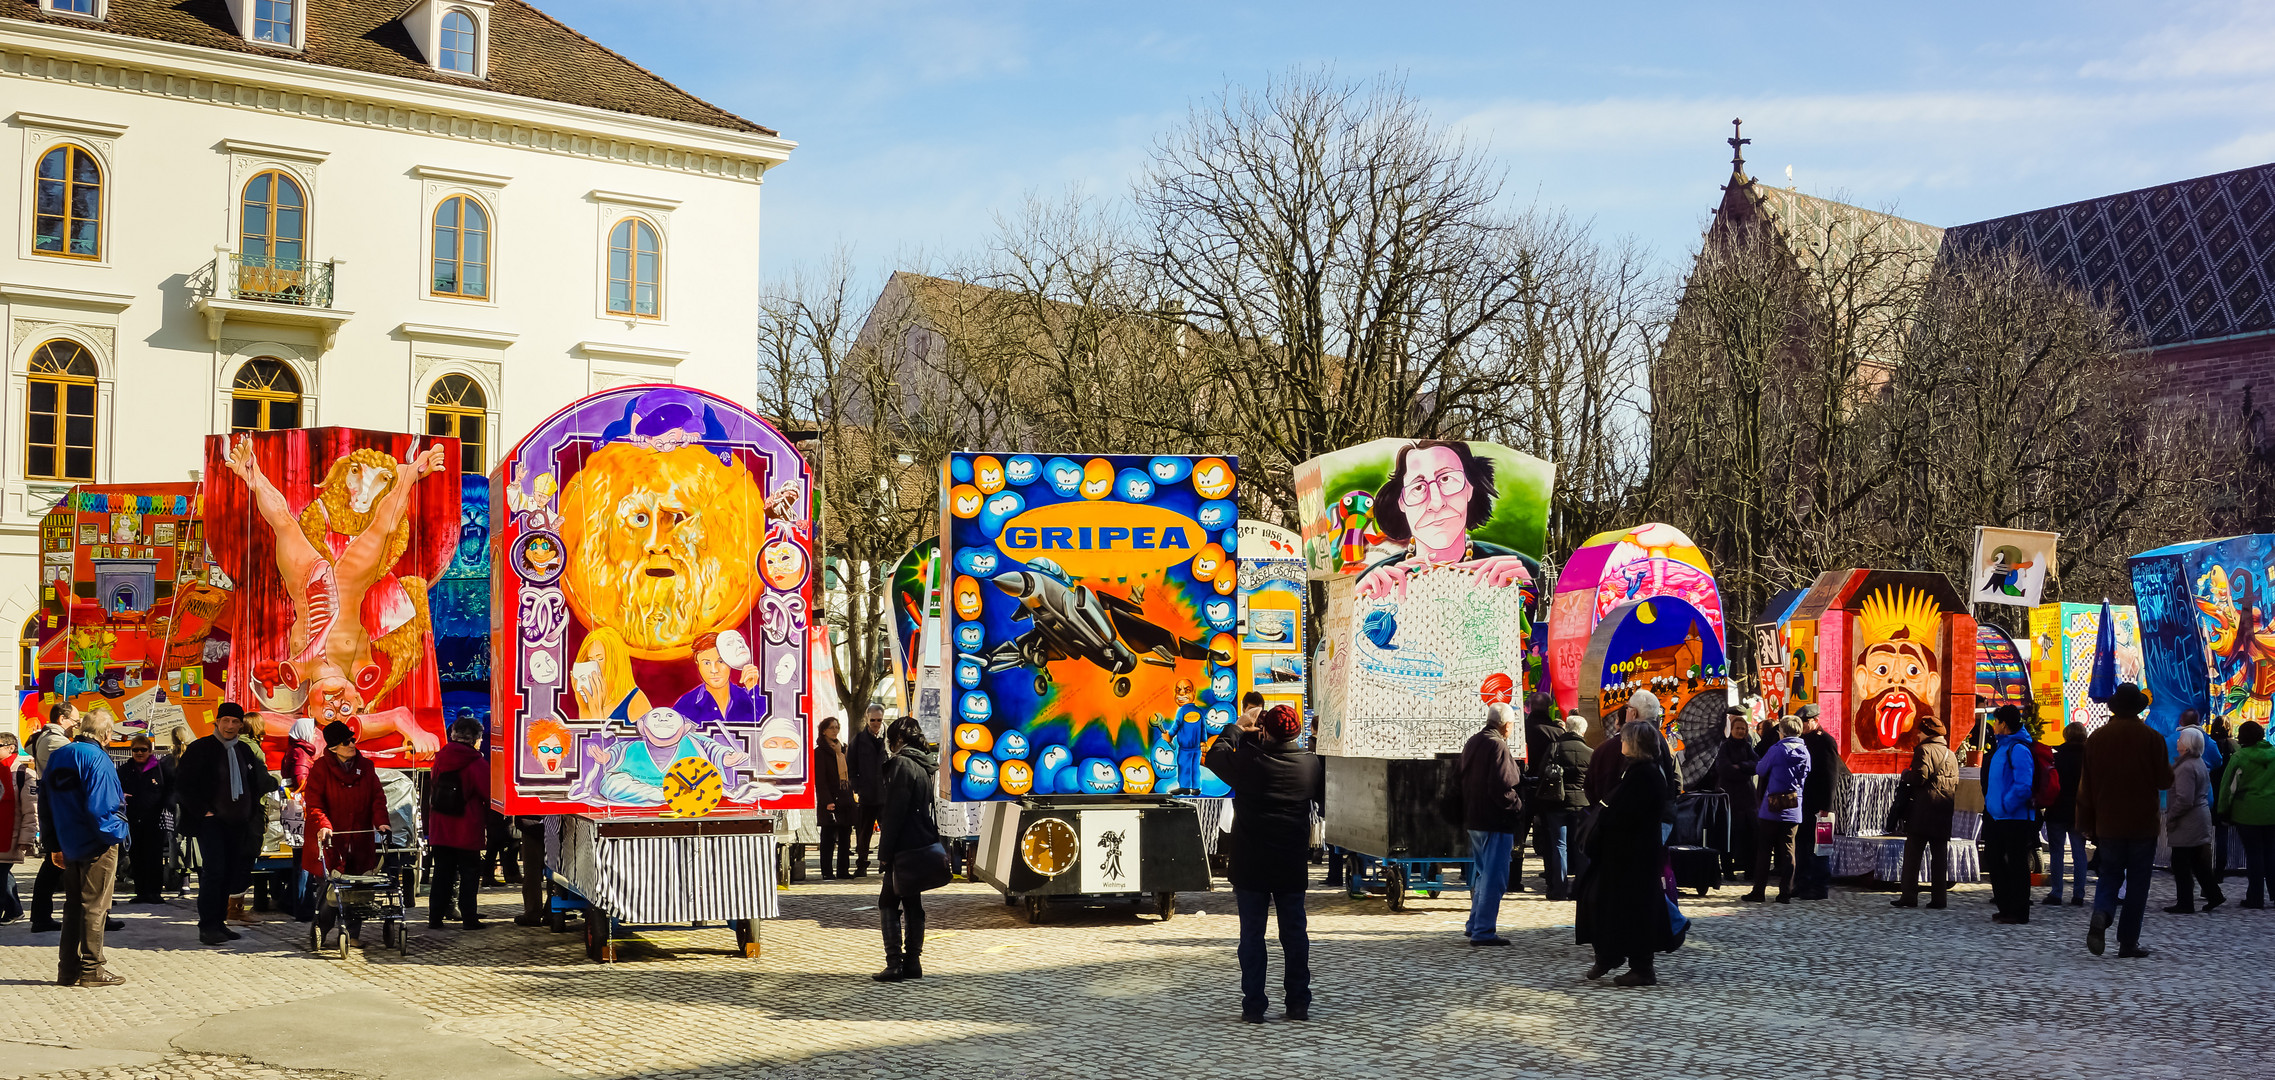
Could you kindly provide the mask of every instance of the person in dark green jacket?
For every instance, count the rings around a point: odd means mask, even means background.
[[[2250,721],[2240,726],[2238,751],[2222,772],[2218,804],[2220,812],[2237,828],[2243,844],[2248,886],[2241,908],[2260,909],[2266,905],[2268,876],[2275,871],[2275,745],[2267,742],[2262,724]]]

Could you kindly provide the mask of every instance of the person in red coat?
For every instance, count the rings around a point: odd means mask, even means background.
[[[381,783],[375,769],[356,747],[354,732],[345,723],[333,721],[322,730],[328,750],[310,770],[304,792],[304,828],[307,841],[303,856],[303,869],[320,876],[328,869],[349,874],[367,874],[377,866],[375,833],[389,830],[389,819]],[[332,912],[326,910],[321,917],[323,928],[330,929]]]
[[[430,929],[441,929],[454,907],[454,894],[464,930],[478,929],[477,908],[483,845],[487,842],[489,789],[486,760],[478,748],[483,732],[479,721],[461,718],[449,727],[449,743],[441,749],[433,766],[426,823],[428,841],[434,848],[434,883],[429,912]],[[442,792],[453,783],[464,802],[456,813],[444,812],[450,801]]]

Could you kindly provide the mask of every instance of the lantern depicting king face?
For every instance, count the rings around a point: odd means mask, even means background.
[[[1857,621],[1861,649],[1854,672],[1855,710],[1851,717],[1852,743],[1861,750],[1906,750],[1918,744],[1918,721],[1936,715],[1942,680],[1935,652],[1935,634],[1941,615],[1934,601],[1921,590],[1892,586],[1870,595],[1860,609]]]

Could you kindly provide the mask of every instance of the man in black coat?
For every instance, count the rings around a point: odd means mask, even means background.
[[[228,899],[250,886],[253,862],[265,820],[260,797],[278,787],[260,752],[240,739],[247,727],[241,705],[227,701],[215,709],[213,735],[193,741],[182,754],[176,779],[181,809],[180,827],[189,829],[199,843],[199,937],[202,944],[219,945],[242,936],[226,926]]]
[[[1307,884],[1311,802],[1323,799],[1324,769],[1319,757],[1298,747],[1302,717],[1288,705],[1277,705],[1254,717],[1244,716],[1229,738],[1219,737],[1205,754],[1204,765],[1231,788],[1234,814],[1227,855],[1241,931],[1237,951],[1241,972],[1243,1021],[1262,1024],[1268,1002],[1265,994],[1266,952],[1264,929],[1269,913],[1277,911],[1284,965],[1283,1006],[1287,1020],[1307,1020],[1311,999],[1305,890]]]
[[[1584,783],[1593,755],[1584,738],[1586,720],[1575,711],[1563,725],[1542,725],[1538,730],[1548,737],[1531,765],[1536,795],[1532,807],[1536,841],[1548,879],[1547,899],[1557,901],[1569,900],[1569,833],[1576,816],[1589,805]]]
[[[1477,877],[1472,884],[1472,906],[1465,932],[1472,946],[1503,946],[1510,943],[1496,933],[1499,907],[1508,885],[1508,874],[1516,835],[1523,829],[1522,768],[1508,742],[1511,727],[1517,718],[1513,707],[1503,702],[1488,706],[1485,726],[1468,740],[1460,754],[1458,774],[1463,806],[1463,825],[1468,834]]]
[[[1829,900],[1830,874],[1830,857],[1816,853],[1815,843],[1817,814],[1832,809],[1837,770],[1841,768],[1839,749],[1833,737],[1824,730],[1819,719],[1819,707],[1811,703],[1800,710],[1804,728],[1803,741],[1810,753],[1810,769],[1803,791],[1803,818],[1796,847],[1797,880],[1796,897],[1803,900]]]
[[[868,871],[872,843],[882,807],[882,782],[885,766],[890,755],[884,736],[884,708],[872,703],[867,709],[863,726],[853,735],[848,752],[848,774],[856,800],[854,827],[859,859],[853,877],[865,877]]]

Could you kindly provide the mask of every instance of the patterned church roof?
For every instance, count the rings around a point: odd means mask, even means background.
[[[1955,227],[1946,232],[1944,251],[2021,247],[2039,264],[2121,309],[2135,334],[2152,346],[2165,346],[2275,330],[2275,163],[2167,184]]]

